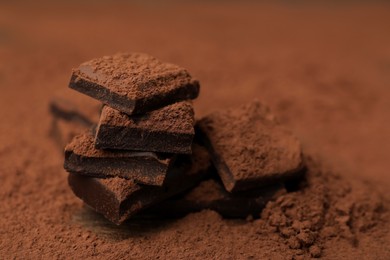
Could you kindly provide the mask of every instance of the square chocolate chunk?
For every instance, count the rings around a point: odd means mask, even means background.
[[[166,63],[146,54],[138,53],[123,53],[111,56],[107,56],[89,61],[82,64],[73,71],[69,86],[73,89],[99,100],[103,103],[130,115],[135,114],[142,114],[165,106],[180,101],[191,99],[195,99],[199,93],[199,82],[192,79],[188,72],[184,69],[174,64]]]
[[[69,185],[75,194],[96,211],[102,214],[109,220],[119,225],[126,220],[140,211],[164,200],[170,197],[185,191],[195,186],[208,174],[208,170],[211,165],[208,153],[203,147],[195,145],[193,146],[194,153],[190,156],[186,155],[180,156],[168,173],[166,181],[162,187],[156,186],[151,186],[138,184],[131,180],[122,179],[117,177],[104,179],[88,177],[78,174],[70,173],[68,179]]]
[[[165,179],[167,173],[174,161],[175,155],[163,155],[150,152],[118,151],[100,150],[95,148],[93,136],[90,131],[86,131],[73,139],[65,148],[65,157],[64,168],[68,171],[82,175],[105,178],[114,176],[133,180],[138,183],[161,186]]]
[[[210,114],[199,121],[199,129],[210,152],[214,163],[223,182],[226,189],[230,191],[246,190],[271,184],[298,175],[302,167],[301,146],[299,140],[292,135],[290,131],[277,122],[267,107],[256,101],[246,105],[242,106],[236,109],[228,109]]]
[[[114,109],[107,106],[103,108],[96,133],[95,146],[100,149],[113,149],[160,152],[168,153],[191,154],[191,147],[194,135],[194,112],[191,102],[185,101],[170,105],[160,109],[138,116],[137,115],[129,116]]]

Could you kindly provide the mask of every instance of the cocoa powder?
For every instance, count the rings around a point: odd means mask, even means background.
[[[199,258],[305,259],[320,255],[325,259],[389,259],[389,242],[388,187],[390,183],[388,158],[390,125],[387,119],[390,112],[389,99],[389,10],[386,4],[372,3],[322,5],[299,5],[213,2],[203,6],[192,4],[174,4],[153,8],[137,5],[102,3],[96,6],[80,3],[76,9],[73,3],[44,3],[44,7],[39,4],[1,3],[0,12],[0,217],[0,257],[5,258],[85,259],[94,258]],[[267,206],[260,220],[226,220],[213,211],[206,211],[171,220],[136,218],[120,227],[110,224],[103,218],[84,207],[67,186],[66,172],[62,170],[63,157],[49,136],[51,117],[48,112],[48,105],[54,93],[67,85],[71,68],[85,60],[119,50],[142,50],[186,67],[202,81],[202,94],[194,104],[197,115],[202,116],[214,110],[246,103],[256,97],[267,102],[302,142],[305,154],[314,154],[316,159],[308,164],[323,173],[313,176],[308,170],[306,183],[299,189],[293,185],[283,199]]]

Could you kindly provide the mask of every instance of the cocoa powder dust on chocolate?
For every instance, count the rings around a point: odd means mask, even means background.
[[[205,144],[209,149],[215,165],[226,189],[232,192],[239,190],[246,190],[268,185],[294,177],[299,176],[303,165],[301,155],[301,145],[298,139],[284,126],[277,121],[268,107],[257,100],[236,108],[232,108],[216,111],[206,116],[199,121],[198,126],[201,135],[205,140]]]
[[[193,80],[185,69],[173,64],[163,62],[147,54],[141,53],[119,53],[112,56],[106,56],[88,61],[81,64],[78,68],[73,70],[70,82],[69,87],[97,99],[106,104],[127,114],[142,114],[165,106],[175,102],[190,99],[195,99],[199,93],[199,81]]]

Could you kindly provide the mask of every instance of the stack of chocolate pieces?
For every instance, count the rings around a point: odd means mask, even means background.
[[[92,116],[86,118],[84,111],[99,111],[96,105],[63,105],[73,102],[54,99],[50,107],[55,119],[52,130],[59,144],[70,137],[58,138],[64,130],[59,126],[58,121],[66,121],[85,129],[66,145],[64,167],[69,173],[68,181],[73,192],[88,205],[114,223],[120,224],[139,212],[161,216],[178,216],[205,209],[212,209],[227,217],[245,217],[252,214],[258,215],[268,201],[285,192],[284,181],[300,176],[302,165],[301,149],[298,140],[274,119],[268,109],[257,101],[236,109],[226,109],[202,118],[195,126],[194,113],[191,101],[199,95],[199,83],[191,78],[188,72],[179,66],[162,62],[146,54],[119,54],[85,62],[73,71],[69,87],[102,102],[98,123]]]

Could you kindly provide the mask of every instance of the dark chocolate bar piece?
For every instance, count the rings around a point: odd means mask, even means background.
[[[101,102],[129,115],[136,114],[142,114],[165,106],[180,101],[191,99],[195,99],[199,93],[199,82],[192,79],[188,72],[184,69],[176,65],[163,62],[149,55],[140,53],[122,53],[111,56],[107,56],[89,61],[82,64],[73,71],[69,87],[94,98]]]
[[[182,101],[142,115],[137,115],[129,116],[110,107],[104,106],[96,132],[95,147],[101,149],[115,149],[172,153],[191,154],[191,147],[194,135],[194,113],[192,103],[188,101]]]
[[[245,218],[250,215],[258,217],[268,201],[274,200],[279,196],[287,192],[282,184],[275,184],[271,186],[258,189],[247,192],[236,193],[234,194],[227,192],[220,181],[211,179],[200,182],[200,184],[187,193],[176,198],[172,198],[157,204],[146,211],[145,213],[149,213],[165,217],[178,217],[183,216],[189,213],[196,212],[207,209],[213,210],[225,217],[230,218]]]
[[[88,176],[104,178],[111,177],[120,177],[133,180],[138,183],[162,186],[169,168],[172,166],[175,156],[167,154],[159,154],[151,152],[119,151],[100,150],[95,148],[93,136],[90,131],[86,131],[73,139],[65,148],[65,157],[64,168],[68,171]]]
[[[49,103],[49,109],[54,118],[66,121],[73,122],[76,124],[81,124],[85,126],[90,127],[98,122],[100,113],[102,106],[99,102],[95,100],[82,95],[80,95],[75,92],[67,89],[56,92]]]
[[[203,147],[194,144],[192,157],[186,155],[180,156],[175,163],[174,167],[169,170],[166,181],[163,186],[151,186],[138,184],[133,181],[115,177],[105,179],[88,177],[77,174],[70,173],[68,179],[71,188],[75,194],[96,211],[104,215],[108,220],[119,225],[132,216],[144,209],[163,200],[192,188],[207,175],[211,164],[208,153]]]
[[[292,135],[290,131],[282,126],[274,117],[270,112],[268,108],[257,101],[247,104],[236,109],[228,109],[210,114],[199,121],[198,129],[201,135],[204,139],[205,144],[209,149],[214,163],[227,191],[247,190],[272,184],[297,175],[301,173],[302,166],[301,145],[297,138]]]

